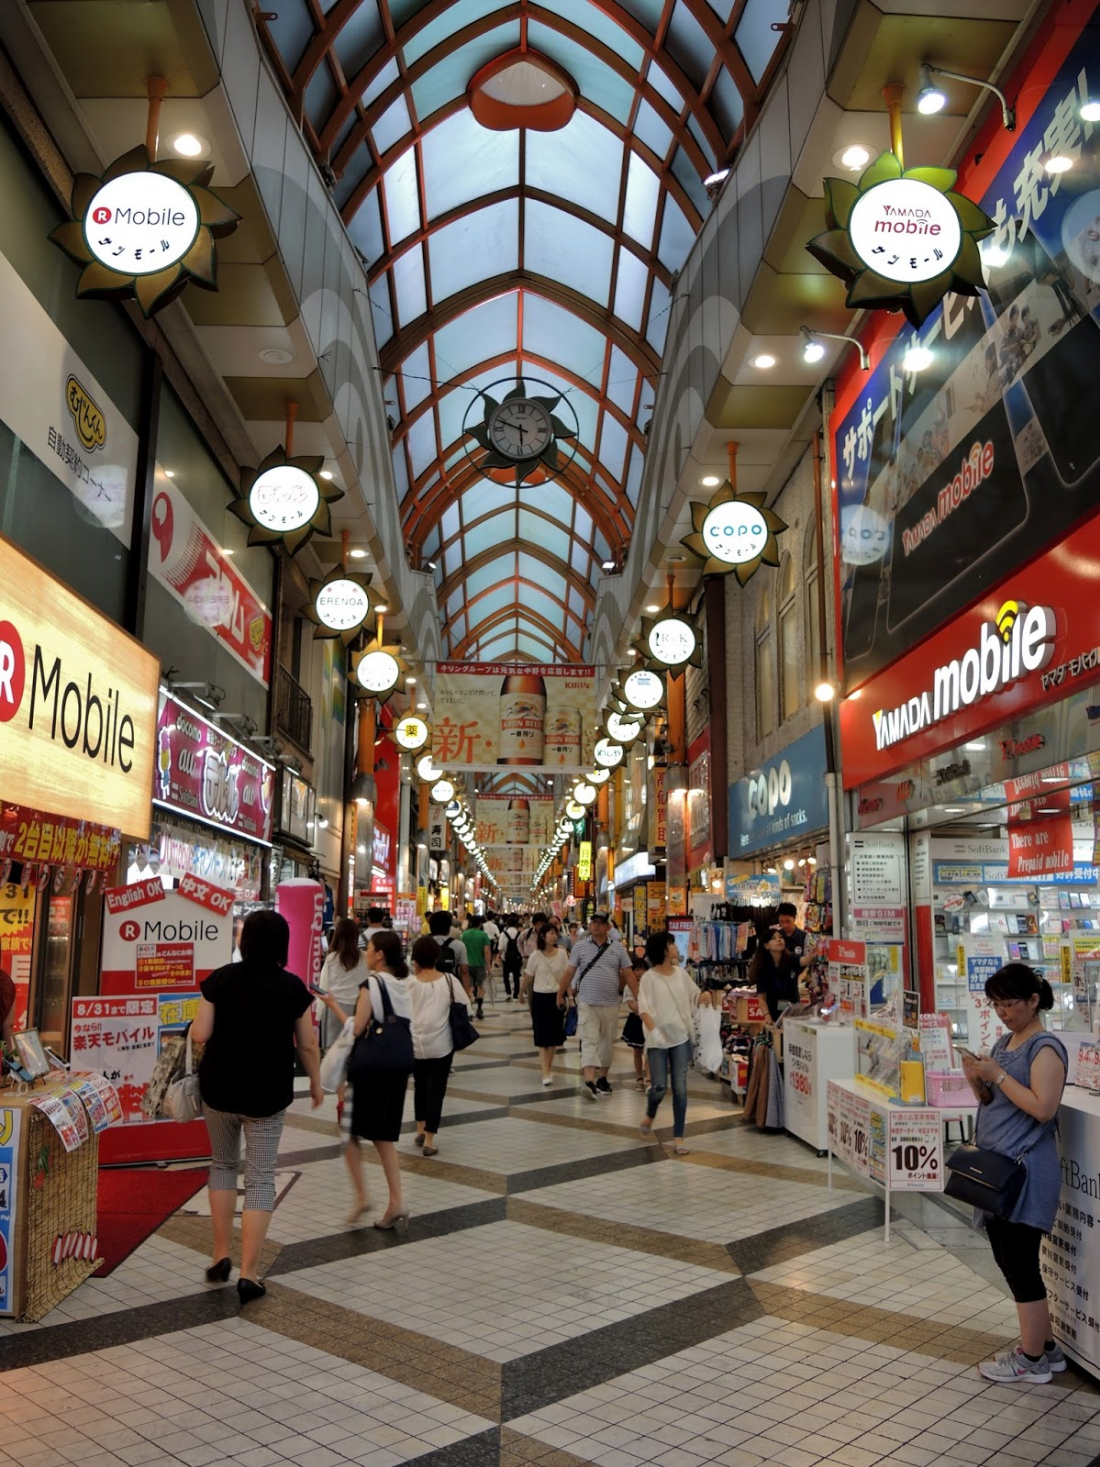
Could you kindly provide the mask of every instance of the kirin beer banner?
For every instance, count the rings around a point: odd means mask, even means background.
[[[446,770],[462,768],[495,770],[502,766],[539,767],[562,771],[591,768],[593,740],[597,724],[594,667],[586,665],[556,665],[444,662],[438,664],[434,691],[433,760]]]

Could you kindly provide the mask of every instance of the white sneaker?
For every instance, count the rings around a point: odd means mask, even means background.
[[[542,1085],[545,1089],[553,1085],[553,1081],[552,1077],[546,1077],[542,1079]]]
[[[1052,1372],[1059,1373],[1064,1372],[1067,1367],[1066,1357],[1058,1344],[1054,1343],[1053,1348],[1045,1351],[1047,1362]]]
[[[1052,1378],[1052,1372],[1045,1353],[1036,1361],[1031,1361],[1023,1352],[1021,1347],[1017,1346],[996,1356],[993,1360],[981,1362],[978,1366],[979,1373],[989,1381],[1013,1383],[1048,1383]]]

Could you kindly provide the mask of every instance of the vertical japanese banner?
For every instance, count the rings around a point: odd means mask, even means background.
[[[0,966],[8,972],[16,987],[15,1030],[28,1028],[27,1020],[35,895],[35,887],[23,888],[13,883],[0,886]]]

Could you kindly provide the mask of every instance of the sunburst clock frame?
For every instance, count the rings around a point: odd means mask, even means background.
[[[78,298],[115,299],[133,297],[147,318],[176,298],[190,281],[209,291],[218,290],[215,240],[234,232],[242,218],[207,187],[213,175],[213,165],[177,159],[152,162],[144,143],[119,156],[101,175],[77,173],[70,196],[71,220],[53,229],[48,238],[83,268],[76,290]]]
[[[674,679],[681,676],[688,665],[703,668],[702,650],[697,633],[684,613],[668,609],[657,615],[641,618],[639,638],[632,644],[638,654],[631,672],[641,669],[653,670],[658,669]]]
[[[575,458],[579,444],[579,421],[570,401],[549,383],[534,377],[504,378],[478,393],[468,407],[462,425],[466,455],[475,470],[505,483],[513,479],[517,487],[526,482],[534,483],[563,474]],[[545,395],[530,389],[545,388]]]

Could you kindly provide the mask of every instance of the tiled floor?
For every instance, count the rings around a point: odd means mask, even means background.
[[[908,1197],[884,1246],[881,1205],[846,1177],[829,1193],[822,1161],[798,1142],[745,1127],[718,1084],[691,1075],[687,1158],[634,1132],[645,1101],[633,1091],[630,1054],[618,1049],[614,1096],[595,1105],[577,1093],[577,1046],[557,1061],[554,1086],[544,1091],[522,1010],[490,1005],[481,1043],[458,1058],[436,1159],[425,1160],[406,1137],[400,1148],[411,1223],[403,1236],[343,1222],[351,1201],[330,1098],[317,1113],[297,1102],[283,1134],[281,1170],[288,1181],[273,1218],[266,1258],[269,1295],[241,1314],[234,1290],[204,1284],[207,1219],[179,1213],[106,1279],[90,1279],[39,1325],[0,1324],[0,1467],[196,1467],[225,1463],[240,1467],[385,1467],[414,1460],[422,1467],[703,1467],[1100,1467],[1100,1388],[1073,1368],[1046,1387],[990,1386],[974,1364],[1013,1339],[1015,1315],[982,1241],[937,1201]],[[381,1172],[367,1147],[367,1183],[379,1208],[386,1199]],[[657,1135],[671,1134],[667,1102]]]

